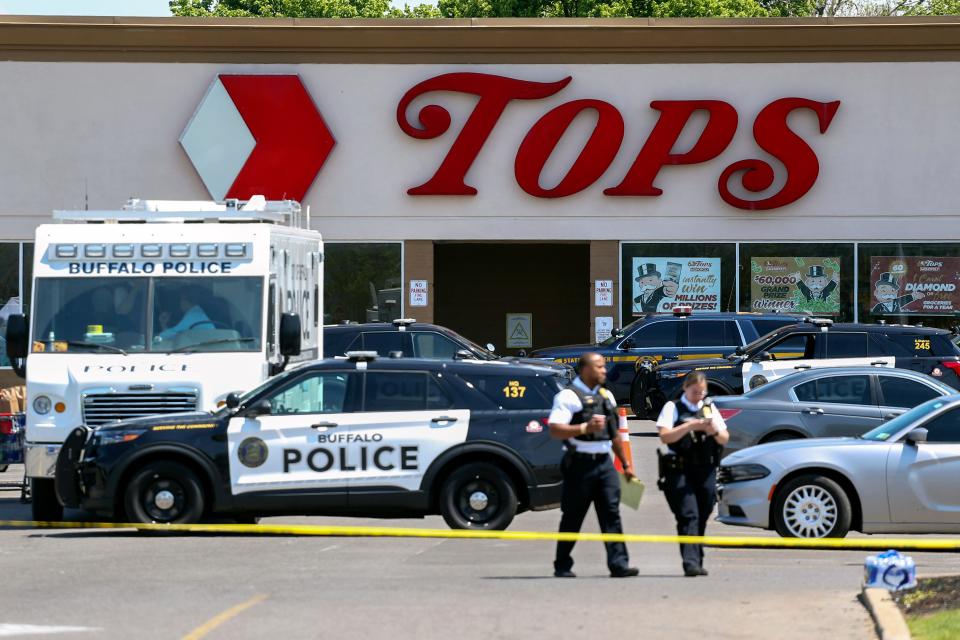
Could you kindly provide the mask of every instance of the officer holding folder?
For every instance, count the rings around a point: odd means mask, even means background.
[[[621,462],[627,481],[635,478],[631,460],[627,459],[619,438],[616,402],[611,392],[601,386],[607,377],[604,356],[591,352],[582,355],[579,361],[579,375],[571,385],[556,395],[548,422],[551,436],[564,440],[566,452],[561,465],[563,476],[560,532],[579,532],[590,505],[594,505],[602,532],[621,534],[622,530],[619,508],[621,486],[611,455],[611,450]],[[625,543],[609,541],[606,545],[607,562],[611,577],[629,577],[638,575],[638,569],[628,565],[628,556]],[[573,578],[572,541],[558,541],[553,576]]]

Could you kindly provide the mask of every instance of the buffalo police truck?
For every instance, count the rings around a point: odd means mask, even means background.
[[[72,429],[81,424],[94,428],[120,419],[218,408],[230,392],[252,389],[292,361],[321,359],[323,246],[320,234],[309,229],[309,215],[294,201],[268,201],[257,195],[248,201],[204,202],[130,200],[120,211],[55,211],[55,224],[40,225],[36,232],[31,314],[8,319],[7,350],[16,372],[27,380],[25,467],[31,486],[34,519],[60,520],[63,510],[55,494],[53,476],[60,446]]]

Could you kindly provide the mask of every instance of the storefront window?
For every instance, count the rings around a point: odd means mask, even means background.
[[[633,318],[652,312],[668,312],[678,305],[690,305],[695,313],[729,311],[735,310],[735,243],[623,243],[621,255],[622,281],[621,286],[622,320],[625,325]]]
[[[325,267],[324,324],[337,324],[345,321],[364,322],[390,321],[402,316],[401,243],[338,243],[330,242],[325,244]]]
[[[6,356],[6,348],[5,337],[7,317],[12,314],[23,313],[25,309],[29,309],[30,283],[32,272],[33,243],[4,242],[0,244],[0,367],[9,367],[10,363]]]
[[[858,268],[859,284],[858,297],[859,315],[862,322],[885,321],[889,323],[916,323],[922,321],[924,325],[950,328],[957,323],[960,315],[960,243],[894,243],[884,244],[860,243],[858,247]]]
[[[740,303],[739,310],[757,312],[808,313],[819,316],[829,316],[838,321],[853,321],[854,258],[854,243],[741,243],[739,251]]]

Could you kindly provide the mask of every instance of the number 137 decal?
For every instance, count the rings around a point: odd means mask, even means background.
[[[519,381],[511,380],[502,390],[506,398],[523,398],[526,391],[526,387],[520,385]]]

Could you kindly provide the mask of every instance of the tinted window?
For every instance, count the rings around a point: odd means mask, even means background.
[[[764,349],[775,355],[777,360],[809,359],[815,357],[816,353],[816,335],[812,334],[794,334]]]
[[[945,335],[927,334],[918,334],[898,333],[885,335],[881,337],[882,344],[890,351],[889,355],[898,355],[906,357],[956,356],[960,354],[953,343]]]
[[[793,390],[800,402],[818,402],[865,405],[872,405],[869,376],[833,376],[810,381],[796,386]]]
[[[434,359],[453,359],[458,351],[461,347],[447,337],[434,332],[414,332],[412,336],[414,347],[414,356],[418,357]]]
[[[676,347],[681,345],[678,339],[678,326],[685,326],[681,323],[676,321],[660,321],[645,325],[642,327],[630,337],[634,342],[633,348],[666,347]]]
[[[539,409],[548,410],[552,405],[553,397],[558,391],[557,387],[550,379],[528,376],[495,375],[487,374],[459,374],[467,384],[481,393],[499,407],[503,409]]]
[[[356,374],[344,372],[318,372],[305,378],[301,378],[278,393],[267,398],[271,406],[270,415],[307,414],[340,413],[347,410],[349,394],[358,380]]]
[[[437,383],[428,374],[412,372],[367,372],[364,395],[364,411],[422,411],[428,409],[448,408],[451,403]]]
[[[367,332],[363,333],[363,350],[370,351],[375,351],[381,356],[387,356],[393,351],[403,351],[403,340],[404,334],[398,331],[388,331],[386,332]]]
[[[865,405],[872,405],[869,376],[865,375],[855,376],[833,376],[816,380],[816,402]]]
[[[741,344],[738,330],[734,321],[708,320],[696,320],[688,323],[689,331],[688,347],[708,346],[737,346]]]
[[[758,336],[763,336],[791,324],[796,324],[796,319],[792,318],[782,320],[768,319],[762,319],[752,320],[753,325],[757,332]]]
[[[884,406],[911,408],[941,395],[938,391],[924,384],[904,378],[880,374],[879,379]]]
[[[921,426],[928,429],[927,442],[934,443],[956,443],[960,442],[960,409],[953,409],[936,417]]]
[[[349,331],[336,331],[324,330],[324,336],[323,353],[324,357],[332,357],[345,354],[349,350],[353,350],[350,345],[358,338],[359,334]]]
[[[861,358],[867,356],[867,333],[840,333],[828,332],[827,336],[827,358]]]

